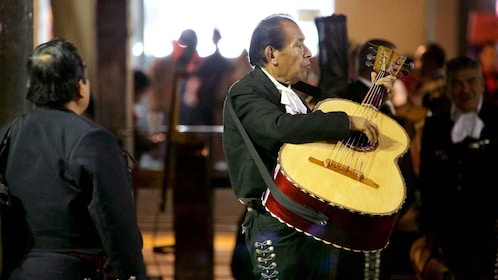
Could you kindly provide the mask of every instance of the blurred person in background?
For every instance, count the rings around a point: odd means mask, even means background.
[[[405,127],[411,136],[410,151],[416,176],[418,176],[419,170],[420,141],[421,133],[424,124],[425,118],[429,115],[448,109],[450,105],[450,101],[444,90],[445,84],[445,78],[444,65],[446,61],[446,52],[439,44],[432,42],[418,46],[415,53],[414,60],[414,69],[410,74],[402,78],[405,83],[408,90],[408,98],[406,104],[397,108],[396,112],[398,117],[404,119]]]
[[[485,85],[479,62],[465,55],[449,60],[446,65],[446,92],[451,101],[451,107],[443,111],[434,114],[426,119],[422,134],[420,165],[421,232],[425,235],[413,244],[411,255],[418,273],[424,279],[454,279],[458,280],[477,279],[497,279],[497,244],[498,193],[495,182],[496,167],[491,163],[498,158],[498,107],[484,98]]]
[[[150,98],[150,110],[154,117],[152,118],[156,124],[151,124],[155,127],[160,127],[168,123],[174,112],[171,112],[172,107],[177,105],[172,104],[173,100],[177,100],[178,106],[186,87],[186,82],[191,75],[198,69],[202,62],[202,58],[198,55],[197,48],[198,40],[197,33],[191,29],[187,29],[181,32],[180,37],[172,42],[173,50],[171,54],[165,57],[156,59],[152,64],[148,72],[149,77],[152,85],[152,90]],[[172,91],[176,88],[176,92]]]
[[[498,104],[498,54],[497,43],[494,41],[487,41],[482,44],[475,47],[475,52],[474,57],[479,61],[483,75],[485,83],[485,90],[484,97],[494,103]]]

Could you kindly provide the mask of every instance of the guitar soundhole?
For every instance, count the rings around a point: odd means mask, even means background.
[[[376,148],[377,144],[375,145],[371,145],[368,140],[367,136],[362,132],[356,131],[352,131],[348,140],[344,142],[344,143],[347,147],[360,152],[367,152],[372,151]]]

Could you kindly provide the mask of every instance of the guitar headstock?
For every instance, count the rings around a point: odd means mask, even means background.
[[[374,71],[378,73],[383,73],[386,75],[390,75],[397,76],[400,74],[407,75],[414,67],[413,63],[406,63],[407,57],[400,54],[391,49],[384,46],[376,46],[372,45],[370,48],[373,53],[366,56],[369,61],[367,65],[369,66],[373,66]],[[370,61],[375,58],[373,65]]]

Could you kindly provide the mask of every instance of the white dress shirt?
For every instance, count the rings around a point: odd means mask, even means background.
[[[267,72],[263,69],[263,71],[269,78],[274,84],[281,94],[281,103],[286,107],[286,112],[293,115],[298,113],[305,114],[307,113],[307,108],[300,97],[293,91],[290,85],[286,86],[280,83]]]
[[[458,143],[462,141],[467,137],[471,137],[475,139],[479,139],[481,132],[484,127],[483,121],[478,117],[478,113],[482,105],[482,98],[476,111],[468,112],[460,112],[452,103],[451,112],[451,116],[454,123],[451,133],[451,138],[453,143]]]

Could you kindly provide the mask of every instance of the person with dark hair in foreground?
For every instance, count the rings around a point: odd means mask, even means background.
[[[87,77],[84,63],[75,46],[70,42],[63,39],[54,39],[36,47],[28,60],[27,67],[29,80],[26,98],[34,104],[34,108],[17,118],[11,127],[10,149],[4,174],[12,195],[12,224],[4,225],[4,251],[8,257],[3,279],[36,279],[40,280],[101,279],[111,278],[145,280],[146,272],[142,251],[142,237],[138,225],[131,184],[131,176],[127,160],[114,135],[100,125],[82,116],[88,105],[90,96],[90,82]],[[2,138],[7,129],[6,125],[0,132]]]
[[[252,35],[249,51],[249,60],[254,69],[231,86],[224,107],[224,122],[223,145],[232,187],[238,199],[249,208],[242,226],[253,265],[253,273],[256,279],[278,279],[283,280],[300,279],[333,279],[336,259],[336,248],[292,228],[271,215],[263,206],[262,195],[267,191],[267,186],[248,147],[236,125],[236,120],[229,111],[232,107],[269,173],[273,173],[277,165],[278,152],[284,143],[305,143],[324,140],[338,140],[348,137],[351,131],[359,131],[366,135],[370,143],[377,143],[379,131],[375,123],[363,117],[349,115],[344,111],[324,112],[317,110],[312,112],[303,99],[294,92],[292,85],[305,80],[310,67],[311,52],[304,43],[305,37],[297,23],[288,15],[276,14],[263,19],[256,27]],[[395,76],[386,76],[375,82],[391,91]]]

